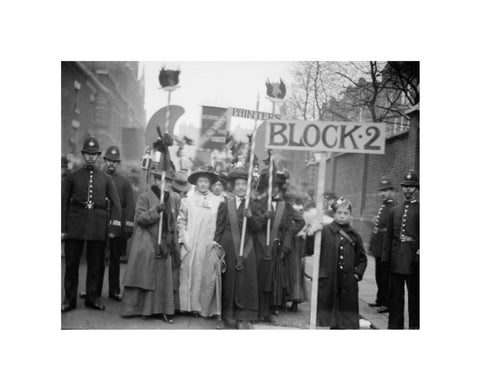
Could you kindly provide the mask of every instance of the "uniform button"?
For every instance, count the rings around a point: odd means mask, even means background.
[[[341,256],[340,255],[340,259],[343,259],[345,257]]]
[[[340,237],[341,240],[343,240],[343,237]]]
[[[340,246],[340,249],[343,250],[343,246]]]

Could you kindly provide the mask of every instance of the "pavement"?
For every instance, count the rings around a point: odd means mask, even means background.
[[[218,324],[217,320],[208,318],[196,317],[189,314],[176,314],[174,318],[174,324],[168,324],[159,319],[147,319],[142,317],[124,318],[119,315],[121,303],[107,298],[108,294],[108,270],[106,268],[103,293],[100,300],[106,307],[106,311],[98,311],[85,308],[81,299],[77,298],[77,309],[61,314],[61,329],[215,329]],[[368,303],[375,302],[377,290],[375,280],[375,262],[373,257],[368,256],[368,264],[363,280],[359,282],[359,311],[361,319],[360,329],[387,329],[388,321],[388,314],[378,314],[376,308],[368,307]],[[252,327],[259,330],[282,330],[309,329],[311,281],[306,278],[306,301],[298,305],[298,312],[280,311],[277,317],[277,325],[262,323],[256,323]],[[86,268],[86,260],[82,259],[79,272],[79,292],[85,290]],[[306,275],[312,275],[313,257],[305,257],[305,271]],[[125,264],[121,264],[120,273],[120,280],[123,280],[123,274],[125,270]],[[64,292],[63,286],[64,262],[62,258],[62,301]],[[405,308],[405,320],[408,325],[408,312]]]

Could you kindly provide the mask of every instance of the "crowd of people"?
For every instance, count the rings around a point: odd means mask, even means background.
[[[215,319],[219,329],[230,328],[247,329],[257,322],[276,324],[279,310],[296,311],[299,303],[306,300],[305,288],[304,257],[313,254],[313,239],[316,231],[323,230],[318,285],[318,307],[317,324],[335,329],[359,328],[358,285],[366,269],[367,258],[362,239],[351,224],[352,206],[350,200],[325,192],[325,213],[320,222],[315,216],[316,206],[311,192],[302,197],[288,183],[288,172],[276,170],[270,179],[268,168],[261,172],[252,189],[248,190],[249,174],[245,167],[234,167],[226,174],[214,171],[211,167],[196,168],[193,172],[152,169],[150,173],[150,187],[135,197],[131,182],[118,172],[120,152],[117,146],[109,146],[104,155],[104,170],[95,165],[102,152],[96,137],[87,137],[82,150],[85,165],[62,177],[62,237],[65,255],[64,298],[61,310],[65,312],[75,309],[77,303],[79,262],[85,244],[87,263],[86,293],[80,294],[86,307],[96,310],[106,309],[100,301],[106,262],[109,267],[109,298],[121,302],[120,315],[126,317],[138,316],[158,318],[172,324],[176,313],[183,313]],[[412,276],[415,265],[404,268],[405,242],[418,254],[418,206],[413,206],[418,179],[409,172],[410,181],[402,181],[406,200],[401,211],[396,207],[387,195],[375,222],[369,247],[376,260],[376,273],[379,292],[375,305],[390,312],[392,328],[399,327],[403,317],[403,297],[402,292],[406,281],[409,291],[409,309],[418,311],[418,278]],[[120,260],[129,238],[132,238],[121,291],[119,277]],[[418,326],[418,315],[410,314],[410,327]],[[391,190],[389,180],[380,190]]]

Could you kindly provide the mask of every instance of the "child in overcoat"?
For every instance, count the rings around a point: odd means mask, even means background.
[[[328,327],[332,329],[359,329],[358,282],[362,279],[367,263],[367,259],[361,237],[350,224],[352,212],[351,202],[343,198],[339,198],[331,205],[334,212],[334,221],[324,226],[322,234],[320,261],[318,293],[318,305],[317,326]]]

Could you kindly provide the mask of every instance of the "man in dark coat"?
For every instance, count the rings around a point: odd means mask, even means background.
[[[250,199],[248,208],[245,207],[245,197],[247,190],[248,173],[246,169],[236,168],[228,174],[228,179],[233,185],[235,197],[226,199],[219,205],[216,228],[214,239],[214,245],[220,245],[225,253],[226,269],[222,276],[222,311],[221,316],[225,324],[230,327],[234,324],[239,329],[246,329],[250,328],[249,322],[258,319],[258,297],[256,259],[253,244],[252,235],[257,233],[261,229],[260,216],[254,204]],[[247,223],[243,257],[239,256],[243,217],[247,217]]]
[[[419,208],[419,203],[417,196],[419,185],[418,176],[413,170],[409,170],[401,183],[404,199],[403,203],[393,208],[389,214],[383,249],[382,260],[390,270],[390,296],[388,329],[404,329],[404,287],[406,282],[408,293],[409,329],[419,329]]]
[[[86,165],[66,176],[62,193],[62,239],[65,239],[65,272],[64,283],[65,295],[61,310],[65,312],[75,308],[78,283],[78,270],[84,244],[86,241],[87,272],[85,307],[103,311],[105,307],[98,302],[98,280],[99,262],[103,260],[104,242],[108,225],[109,236],[113,237],[119,234],[121,225],[120,219],[121,213],[120,201],[112,178],[94,166],[101,153],[98,142],[95,137],[91,136],[85,140],[82,152]],[[106,207],[107,199],[111,200],[112,205],[111,220],[108,220]]]
[[[121,301],[119,276],[120,272],[120,259],[126,250],[127,240],[132,236],[134,224],[134,220],[135,206],[132,186],[128,178],[118,173],[117,169],[120,162],[120,149],[116,146],[110,146],[107,150],[104,157],[106,173],[112,178],[118,193],[122,210],[121,225],[121,231],[119,236],[109,239],[109,253],[104,254],[108,256],[109,270],[109,298],[117,301]],[[105,262],[100,261],[99,273],[98,296],[100,297],[102,293],[105,266]]]
[[[396,204],[393,198],[394,194],[394,188],[390,179],[382,178],[378,188],[378,192],[382,200],[382,203],[375,218],[370,239],[369,250],[371,254],[375,259],[375,278],[377,286],[377,294],[375,303],[369,303],[369,307],[378,307],[378,313],[384,313],[388,312],[389,287],[389,269],[385,268],[385,264],[381,262],[384,238],[386,230],[388,216],[391,210]]]

